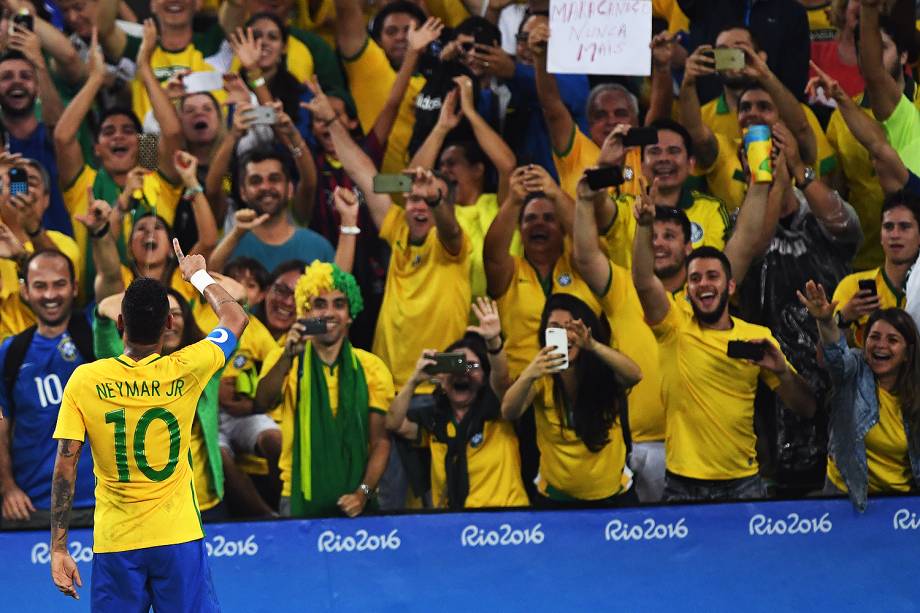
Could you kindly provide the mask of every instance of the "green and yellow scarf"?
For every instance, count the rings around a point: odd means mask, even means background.
[[[362,481],[368,458],[368,430],[369,396],[364,371],[349,341],[345,340],[336,362],[330,368],[339,369],[339,398],[337,413],[333,415],[323,370],[324,366],[310,343],[304,348],[298,373],[292,458],[291,517],[317,517],[340,514],[337,503],[340,496],[354,491]]]

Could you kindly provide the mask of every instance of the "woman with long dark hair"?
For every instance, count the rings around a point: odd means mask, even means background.
[[[844,338],[833,319],[834,303],[829,302],[822,286],[810,280],[799,297],[817,323],[822,343],[825,367],[830,375],[834,394],[831,402],[829,456],[825,494],[846,493],[859,510],[865,510],[868,493],[914,492],[920,485],[920,335],[912,318],[903,309],[893,308],[880,309],[871,314],[865,328],[864,348],[848,348]]]
[[[446,353],[463,353],[465,370],[433,375],[427,371],[436,365],[434,350],[424,351],[411,378],[392,402],[387,417],[387,428],[411,439],[416,438],[421,430],[430,434],[432,502],[435,507],[456,510],[467,508],[527,506],[529,502],[521,479],[518,441],[512,425],[501,417],[500,398],[508,387],[508,369],[497,306],[494,301],[480,298],[471,308],[481,323],[445,349]],[[437,381],[432,403],[409,404],[417,387],[433,378]]]
[[[541,350],[505,395],[501,408],[504,419],[517,419],[533,404],[540,459],[537,505],[549,507],[560,507],[572,504],[582,505],[613,506],[636,501],[626,464],[627,442],[624,430],[628,431],[626,391],[641,380],[641,371],[633,361],[610,346],[611,332],[606,320],[598,317],[583,301],[569,294],[554,294],[547,299],[538,333]],[[565,328],[568,341],[568,366],[563,369],[565,358],[544,343],[546,328]]]

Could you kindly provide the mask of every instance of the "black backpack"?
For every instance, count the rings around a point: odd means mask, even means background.
[[[11,412],[15,404],[13,390],[20,368],[37,329],[35,324],[13,337],[3,365],[3,382],[10,407],[5,407]],[[86,363],[94,361],[92,328],[86,318],[80,313],[72,313],[68,324],[67,331],[77,348]]]

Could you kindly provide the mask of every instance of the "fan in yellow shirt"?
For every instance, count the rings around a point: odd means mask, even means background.
[[[564,329],[567,337],[567,356],[556,352],[554,344],[544,347],[505,394],[502,404],[502,416],[506,419],[517,419],[532,405],[535,412],[536,434],[540,457],[537,504],[546,507],[592,504],[598,506],[615,506],[636,500],[629,473],[625,469],[627,438],[624,433],[627,424],[626,391],[641,379],[642,374],[638,366],[626,356],[610,347],[610,330],[605,318],[598,318],[584,302],[569,294],[556,294],[549,297],[544,308],[538,338],[542,340],[548,329]]]
[[[691,135],[699,173],[706,176],[710,193],[723,200],[730,211],[739,207],[744,198],[747,186],[739,155],[739,131],[753,125],[772,126],[780,120],[795,137],[802,159],[818,173],[831,171],[836,163],[832,151],[820,126],[814,123],[797,99],[768,68],[764,52],[755,50],[749,31],[743,28],[732,28],[720,33],[716,46],[741,49],[747,59],[743,70],[716,72],[711,45],[700,45],[687,60],[685,77],[680,89],[679,104],[681,121]],[[699,77],[718,74],[725,85],[725,104],[730,108],[730,100],[737,100],[737,127],[728,125],[730,113],[715,113],[712,127],[705,122],[696,89],[696,82]],[[714,108],[717,112],[720,108],[717,100]]]
[[[94,563],[93,600],[114,603],[121,610],[138,609],[153,603],[156,608],[211,610],[216,607],[207,567],[189,450],[199,395],[209,380],[226,363],[249,320],[244,311],[205,271],[205,260],[200,254],[186,258],[175,242],[175,248],[185,280],[193,278],[219,316],[219,324],[207,338],[165,357],[160,355],[164,334],[172,324],[165,286],[153,279],[138,279],[126,290],[118,323],[123,331],[125,353],[117,358],[107,358],[78,368],[65,387],[54,438],[60,439],[52,486],[52,579],[62,592],[76,597],[74,579],[78,570],[67,549],[67,528],[76,462],[86,437],[92,448],[97,481],[94,532]],[[162,593],[167,582],[175,582],[186,573],[197,578],[196,584]]]
[[[365,18],[357,0],[349,0],[346,10],[340,5],[336,20],[336,42],[344,63],[347,76],[363,130],[369,132],[383,108],[396,80],[396,72],[406,57],[408,32],[424,23],[427,17],[416,5],[406,2],[391,3],[382,9],[374,20],[372,34],[368,36]],[[388,140],[381,171],[385,173],[400,172],[408,162],[408,147],[415,120],[414,100],[426,82],[421,75],[412,77],[399,108],[397,116]]]

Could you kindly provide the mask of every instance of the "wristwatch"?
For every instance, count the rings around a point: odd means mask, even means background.
[[[376,497],[377,492],[376,489],[372,490],[367,484],[362,483],[357,487],[365,496],[368,500]]]
[[[816,173],[813,167],[809,166],[805,166],[803,171],[804,179],[800,182],[796,179],[796,185],[799,189],[803,191],[814,181],[816,177]]]
[[[850,327],[851,323],[844,320],[842,315],[842,311],[838,311],[835,315],[835,323],[839,329],[847,329]]]

